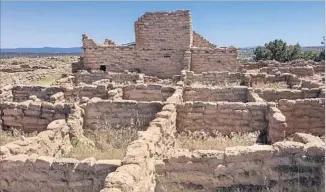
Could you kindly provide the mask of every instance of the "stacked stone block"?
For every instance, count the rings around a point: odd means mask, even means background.
[[[20,129],[26,132],[30,132],[37,131],[39,132],[45,130],[48,124],[53,121],[59,119],[66,119],[70,113],[71,109],[71,104],[65,104],[61,103],[53,104],[49,102],[37,102],[28,101],[19,103],[15,102],[5,102],[0,105],[0,110],[2,114],[1,119],[2,117],[2,124],[4,129],[13,128]]]
[[[267,105],[264,103],[252,103],[230,102],[185,102],[177,105],[177,109],[178,113],[177,118],[177,128],[179,132],[186,131],[200,131],[202,130],[206,132],[219,132],[226,135],[230,134],[232,132],[244,132],[267,131],[267,121],[265,117],[266,115]]]
[[[148,84],[150,85],[143,84],[140,84],[136,85],[131,85],[123,87],[123,99],[127,100],[146,101],[166,101],[166,99],[170,97],[175,92],[175,88],[161,85],[157,84]]]

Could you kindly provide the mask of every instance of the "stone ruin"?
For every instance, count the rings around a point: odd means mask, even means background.
[[[0,128],[4,131],[14,128],[28,132],[37,131],[37,136],[20,139],[1,146],[0,155],[0,189],[10,191],[70,191],[105,192],[224,191],[305,191],[311,190],[324,191],[325,171],[325,142],[322,138],[325,134],[325,98],[324,79],[317,80],[325,71],[325,63],[296,61],[289,63],[278,63],[274,61],[241,64],[237,62],[237,49],[233,47],[219,48],[192,30],[190,11],[165,12],[146,13],[135,22],[136,43],[131,45],[117,45],[107,38],[102,46],[96,43],[83,34],[83,43],[84,55],[79,62],[72,64],[73,75],[70,83],[47,86],[18,85],[0,90]],[[138,138],[129,144],[123,159],[112,159],[98,160],[92,157],[82,160],[61,157],[72,149],[73,139],[85,140],[84,131],[99,128],[101,120],[106,120],[111,127],[130,126],[135,119],[143,129],[138,129]],[[177,135],[188,131],[192,132],[201,131],[207,133],[218,132],[222,134],[260,132],[256,144],[249,146],[239,146],[227,147],[223,150],[194,150],[178,147],[176,143]],[[286,88],[274,88],[256,87],[257,84],[267,85],[282,82]]]

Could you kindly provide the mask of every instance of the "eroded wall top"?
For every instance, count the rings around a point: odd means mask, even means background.
[[[193,36],[190,11],[188,10],[180,10],[172,12],[148,12],[139,18],[135,23],[135,28],[136,48],[139,49],[189,49],[193,42]]]

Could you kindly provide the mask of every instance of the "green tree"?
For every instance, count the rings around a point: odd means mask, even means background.
[[[268,60],[272,59],[270,50],[266,49],[265,47],[259,46],[254,50],[254,59],[255,61],[264,60]]]
[[[325,47],[324,47],[319,54],[318,59],[318,61],[325,60]],[[323,36],[323,41],[320,43],[325,46],[325,36]]]
[[[285,62],[293,60],[298,59],[300,58],[301,50],[301,48],[299,44],[293,45],[288,46],[286,42],[285,42],[280,39],[275,40],[265,44],[264,47],[260,46],[255,49],[254,54],[254,59],[255,61],[264,60],[275,60],[281,62]]]
[[[301,52],[301,48],[299,44],[297,44],[293,46],[293,45],[288,46],[286,50],[286,54],[285,52],[286,57],[285,61],[290,61],[295,60],[300,58]]]
[[[319,55],[321,54],[317,51],[303,51],[302,53],[301,51],[300,58],[301,59],[307,60],[311,60],[318,61],[319,59]]]

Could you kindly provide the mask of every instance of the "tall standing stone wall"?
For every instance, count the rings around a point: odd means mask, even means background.
[[[198,48],[192,47],[191,50],[191,71],[194,71],[195,73],[199,73],[211,71],[228,71],[233,72],[237,70],[239,66],[238,67],[237,60],[237,49],[233,47],[223,48]]]
[[[173,49],[182,50],[188,49],[192,45],[193,39],[190,11],[187,10],[183,11],[179,10],[174,12],[147,12],[136,21],[135,24],[136,50],[140,50],[144,49],[155,50],[168,49],[175,50]]]
[[[135,22],[136,52],[137,50],[137,65],[141,72],[150,75],[157,76],[163,78],[170,78],[174,75],[180,75],[181,70],[184,68],[184,52],[189,49],[193,42],[193,38],[190,11],[176,11],[174,12],[162,12],[146,13]]]

